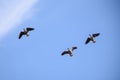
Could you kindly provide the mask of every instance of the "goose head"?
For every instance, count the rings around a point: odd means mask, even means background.
[[[24,27],[23,30],[26,35],[28,32]]]

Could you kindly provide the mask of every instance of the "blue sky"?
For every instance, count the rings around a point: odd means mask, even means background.
[[[21,1],[11,0],[11,2],[7,0],[1,0],[0,3],[1,4],[0,8],[2,13],[0,13],[1,20],[0,21],[1,25],[0,30],[0,80],[120,80],[120,61],[119,56],[120,58],[119,49],[120,45],[119,41],[120,11],[120,5],[119,7],[120,1],[118,0],[57,0],[59,1],[53,0],[30,0],[26,1],[22,0]],[[28,37],[23,36],[19,41],[18,37],[19,33],[24,27],[32,27],[36,29],[30,32],[30,36]],[[98,32],[101,33],[99,37],[96,38],[96,44],[90,43],[87,45],[84,44],[86,39],[89,35],[89,34],[96,33]],[[61,57],[61,53],[68,48],[73,46],[77,46],[79,48],[73,52],[73,57],[69,57],[68,55],[62,56]]]

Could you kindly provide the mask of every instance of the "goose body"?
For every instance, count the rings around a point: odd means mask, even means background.
[[[26,35],[27,38],[29,36],[28,32],[34,30],[34,28],[31,28],[27,27],[26,30],[25,28],[23,32],[22,30],[19,34],[19,39],[24,35]]]
[[[96,33],[91,35],[89,34],[90,37],[88,37],[85,43],[86,44],[88,44],[91,40],[93,43],[97,43],[96,42],[94,38],[100,35],[100,33]]]
[[[68,50],[62,52],[61,56],[62,54],[62,56],[66,54],[69,54],[71,58],[73,56],[72,52],[74,52],[72,51],[78,48],[76,47],[72,47],[71,49],[67,48]]]

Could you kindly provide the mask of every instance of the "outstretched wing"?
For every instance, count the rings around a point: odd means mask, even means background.
[[[27,27],[26,29],[27,31],[31,31],[35,29],[33,28]]]
[[[62,52],[61,56],[62,54],[62,56],[69,53],[67,52],[69,51],[65,51],[63,52]]]
[[[75,46],[73,48],[72,46],[72,51],[78,48]]]
[[[92,34],[93,37],[96,37],[100,35],[100,33],[95,33],[97,34]]]
[[[85,43],[86,44],[88,44],[89,43],[91,39],[88,37]]]
[[[22,36],[23,34],[24,36],[24,32],[20,32],[19,36],[19,40]]]

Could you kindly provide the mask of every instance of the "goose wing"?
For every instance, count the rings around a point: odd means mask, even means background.
[[[86,44],[88,44],[89,43],[91,39],[88,37],[85,43]]]
[[[64,56],[62,55],[68,54],[68,51],[63,51],[61,55]]]
[[[100,33],[95,33],[97,34],[92,34],[93,37],[96,37],[100,35]]]
[[[72,51],[78,48],[75,46],[73,48],[72,46]]]
[[[27,27],[26,29],[28,32],[34,30],[34,28]]]
[[[24,32],[20,32],[19,35],[19,40],[22,36],[22,35],[26,34]]]

